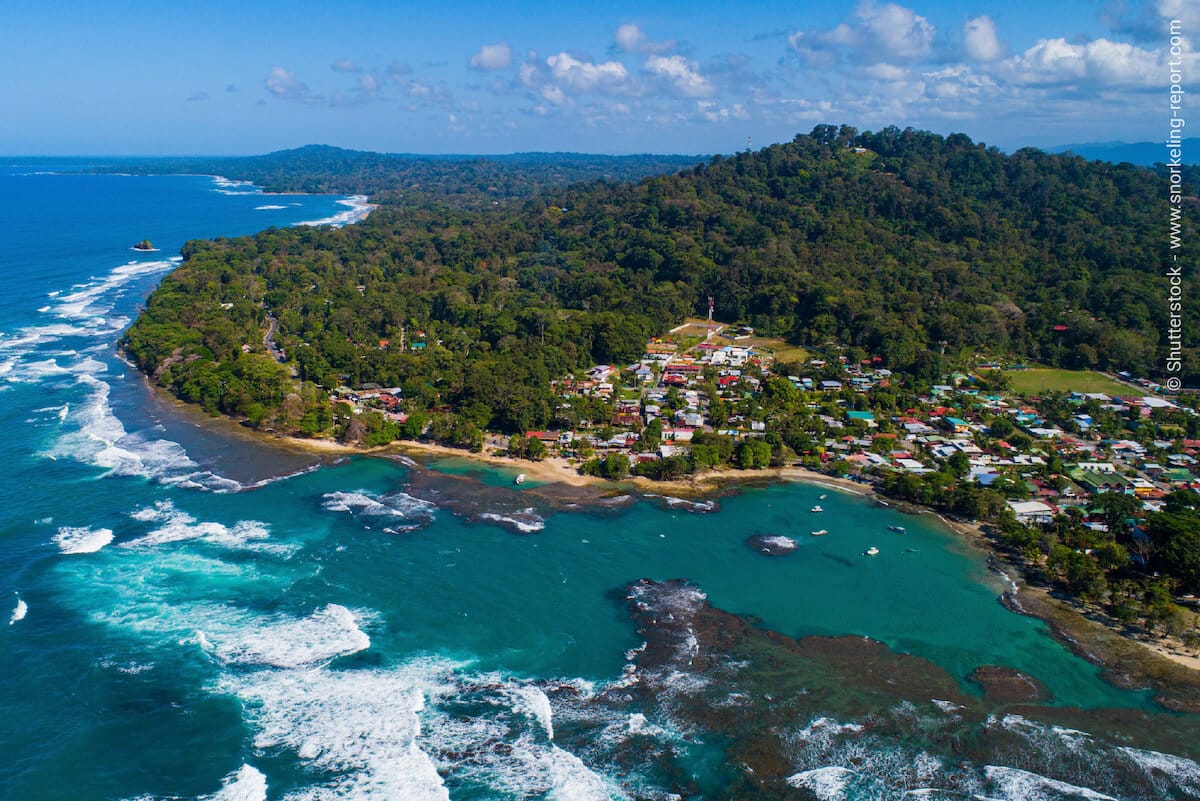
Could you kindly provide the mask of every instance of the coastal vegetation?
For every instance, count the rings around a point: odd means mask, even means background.
[[[821,126],[791,143],[713,160],[681,173],[625,184],[602,182],[569,187],[504,210],[382,207],[364,223],[343,229],[273,229],[249,238],[188,243],[183,266],[165,280],[127,336],[126,347],[141,367],[184,399],[285,430],[313,433],[330,430],[336,421],[324,412],[326,393],[341,384],[403,386],[406,406],[426,412],[447,411],[477,427],[516,432],[550,424],[556,412],[549,380],[590,365],[634,359],[648,337],[716,300],[718,313],[801,346],[835,342],[863,348],[920,382],[932,383],[966,353],[1014,354],[1057,367],[1152,370],[1163,350],[1165,280],[1157,275],[1164,182],[1145,170],[1023,150],[1009,157],[959,134],[948,137],[894,128],[862,135],[847,127]],[[289,356],[281,370],[260,345],[269,313],[279,320],[276,339]],[[1185,324],[1197,322],[1196,291],[1184,291]],[[355,190],[380,188],[351,172],[339,186]],[[1195,348],[1187,348],[1187,369],[1198,374]]]
[[[1006,544],[1047,580],[1127,621],[1180,633],[1193,625],[1173,598],[1200,592],[1200,520],[1192,491],[1200,428],[1192,396],[1155,404],[1144,397],[1165,354],[1167,279],[1160,275],[1166,182],[1149,170],[1027,150],[1007,155],[966,138],[890,128],[874,133],[822,125],[789,143],[712,160],[682,171],[625,184],[607,180],[544,189],[550,158],[490,202],[488,165],[428,161],[429,183],[397,187],[375,157],[313,150],[320,188],[372,193],[380,208],[350,227],[271,229],[252,237],[187,243],[182,265],[162,281],[125,337],[124,347],[142,370],[182,399],[260,429],[368,446],[421,438],[478,451],[489,445],[518,458],[570,457],[581,472],[613,480],[633,475],[666,481],[717,468],[759,469],[794,464],[869,481],[892,497],[999,526]],[[276,188],[308,187],[305,168],[268,158],[257,178]],[[1183,329],[1200,323],[1195,277],[1183,276]],[[1183,348],[1184,380],[1200,378],[1198,350]],[[1196,244],[1186,241],[1179,258],[1194,260]],[[1031,370],[1000,369],[1016,363],[1044,365]]]
[[[250,157],[181,157],[128,160],[112,166],[91,167],[89,171],[141,174],[173,174],[218,175],[255,184],[272,193],[371,194],[372,202],[412,207],[430,205],[481,209],[523,201],[576,183],[602,180],[616,182],[629,181],[694,166],[703,156],[645,154],[618,156],[570,153],[523,153],[489,156],[466,156],[372,153],[322,145],[309,146]]]

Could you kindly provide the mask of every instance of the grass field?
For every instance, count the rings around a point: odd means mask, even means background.
[[[1054,390],[1068,392],[1095,393],[1103,393],[1111,395],[1145,395],[1145,392],[1132,386],[1120,383],[1100,373],[1093,371],[1076,371],[1052,368],[1029,368],[1031,369],[1006,371],[1016,392],[1023,394],[1035,394]]]

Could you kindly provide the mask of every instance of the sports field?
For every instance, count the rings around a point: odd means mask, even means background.
[[[1023,394],[1036,394],[1048,391],[1056,391],[1090,393],[1103,393],[1111,395],[1146,395],[1144,391],[1131,385],[1121,383],[1095,371],[1076,371],[1063,369],[1039,368],[1005,371],[1011,380],[1014,391]]]

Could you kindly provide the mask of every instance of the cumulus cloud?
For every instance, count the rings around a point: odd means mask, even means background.
[[[853,53],[857,59],[869,61],[913,61],[929,56],[932,51],[936,30],[934,25],[911,9],[894,3],[877,3],[872,0],[862,0],[856,8],[854,20],[842,23],[827,31],[796,31],[787,38],[791,48],[816,66],[829,66],[837,62],[840,55]]]
[[[1088,79],[1103,85],[1152,86],[1159,80],[1159,55],[1131,44],[1101,38],[1082,44],[1072,44],[1060,37],[1040,40],[1024,52],[1003,62],[1003,69],[1009,79],[1019,84],[1050,85],[1067,83]]]
[[[967,56],[976,61],[983,62],[989,62],[997,60],[1007,55],[1007,49],[999,40],[997,36],[995,22],[986,15],[967,20],[964,24],[963,29],[964,48]]]
[[[997,88],[997,84],[989,76],[977,73],[965,65],[954,65],[922,74],[923,89],[925,97],[940,102],[948,101],[958,104],[974,104],[992,95]]]
[[[323,98],[319,95],[313,93],[306,84],[298,80],[293,73],[288,71],[281,67],[273,67],[265,80],[265,87],[275,98],[306,104],[314,104],[323,102]]]
[[[469,63],[472,68],[480,70],[491,70],[504,69],[510,66],[512,59],[512,54],[508,45],[503,42],[481,46],[479,51],[472,56]]]
[[[727,107],[719,105],[713,101],[697,101],[696,108],[698,115],[707,122],[725,122],[731,119],[747,120],[751,117],[742,104],[733,104]]]
[[[186,98],[187,102],[205,101],[209,99],[209,94],[204,91],[197,91]]]
[[[903,59],[924,57],[930,53],[936,29],[928,20],[909,9],[893,3],[878,5],[868,0],[860,4],[856,14],[862,22],[864,31],[874,45],[880,47],[885,55]]]
[[[615,43],[620,50],[633,53],[663,53],[668,52],[676,47],[676,43],[671,40],[656,42],[649,40],[645,33],[637,24],[626,23],[618,26],[614,36]]]
[[[1171,19],[1192,20],[1200,17],[1200,0],[1158,0],[1154,2],[1133,3],[1122,0],[1112,0],[1100,15],[1101,21],[1108,25],[1114,34],[1123,38],[1131,38],[1134,42],[1149,45],[1161,44],[1165,29],[1164,23]]]
[[[351,60],[347,59],[339,59],[332,62],[331,69],[336,72],[340,72],[351,73],[360,72],[361,68]]]
[[[679,93],[687,97],[704,97],[713,94],[715,90],[711,82],[701,74],[689,60],[679,55],[666,56],[652,55],[645,62],[646,69],[652,74],[668,80]]]
[[[546,63],[554,79],[580,91],[589,91],[616,88],[628,79],[628,72],[622,63],[615,61],[598,63],[576,58],[565,51],[546,58]]]

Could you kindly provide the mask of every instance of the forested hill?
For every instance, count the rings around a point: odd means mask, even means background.
[[[128,334],[127,348],[143,369],[187,400],[258,421],[320,429],[324,391],[339,383],[400,385],[411,408],[449,407],[473,425],[519,430],[549,423],[556,407],[548,381],[580,366],[636,358],[647,337],[704,308],[713,295],[719,320],[742,321],[800,344],[856,346],[925,383],[977,355],[1153,373],[1162,362],[1167,311],[1167,184],[1148,170],[1025,149],[1009,156],[967,138],[891,128],[873,134],[822,125],[792,142],[708,162],[686,171],[632,184],[597,183],[558,190],[516,206],[479,211],[449,207],[378,209],[366,222],[339,230],[273,229],[248,239],[189,243],[183,265],[164,281]],[[306,388],[297,393],[261,346],[269,312],[278,317],[277,339]],[[1200,324],[1196,278],[1186,269],[1183,296],[1189,347]],[[1179,264],[1195,265],[1197,206],[1187,204]],[[1197,376],[1196,349],[1188,347],[1187,370]]]
[[[358,151],[322,145],[313,145],[257,156],[209,158],[195,157],[138,160],[96,170],[143,174],[205,174],[250,181],[270,192],[297,192],[321,194],[367,194],[375,203],[414,205],[441,203],[467,208],[486,208],[497,202],[526,199],[573,184],[601,180],[623,183],[688,168],[708,157],[702,156],[645,154],[617,156],[568,153],[520,153],[495,156],[390,154]]]

